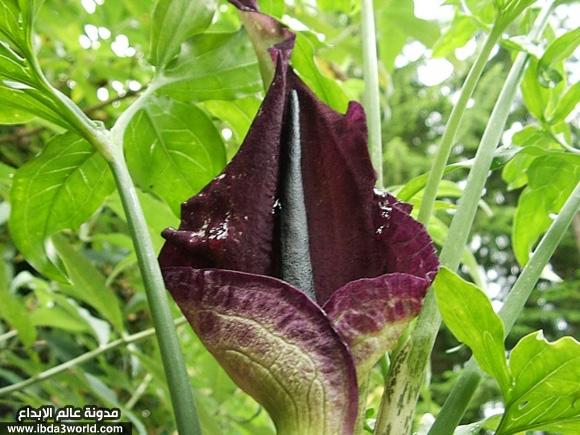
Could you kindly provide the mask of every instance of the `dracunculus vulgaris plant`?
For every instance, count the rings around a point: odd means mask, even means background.
[[[408,323],[418,314],[427,290],[439,266],[431,240],[423,226],[410,217],[410,206],[374,189],[376,177],[368,154],[364,109],[353,101],[343,116],[319,101],[288,64],[295,36],[274,19],[257,11],[254,1],[235,1],[256,47],[263,60],[262,75],[274,74],[267,94],[238,153],[224,171],[198,194],[182,204],[180,228],[166,230],[160,262],[167,287],[205,346],[239,386],[267,409],[280,434],[353,434],[359,408],[359,385],[364,384],[368,372],[384,353],[392,348]]]

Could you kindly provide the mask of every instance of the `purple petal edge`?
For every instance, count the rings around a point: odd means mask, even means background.
[[[361,279],[349,283],[335,292],[323,308],[333,323],[335,328],[347,343],[355,361],[359,380],[363,378],[385,352],[392,349],[406,326],[420,311],[429,283],[426,279],[403,273],[393,273],[374,278]]]
[[[180,308],[206,347],[216,358],[236,383],[268,410],[280,432],[291,429],[296,433],[345,434],[352,435],[357,413],[358,395],[355,368],[349,351],[323,311],[303,293],[282,281],[268,277],[224,270],[196,270],[189,267],[164,267],[163,272],[166,284]]]

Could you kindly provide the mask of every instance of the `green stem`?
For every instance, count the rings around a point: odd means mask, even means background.
[[[546,233],[515,283],[507,297],[504,304],[499,313],[504,323],[506,337],[521,313],[544,268],[548,263],[555,250],[564,236],[580,207],[580,184],[579,182],[574,191],[568,199],[559,214]],[[453,432],[463,416],[468,404],[476,390],[483,375],[472,357],[466,365],[460,377],[454,386],[429,433],[431,435],[445,435]]]
[[[145,288],[154,326],[157,334],[161,357],[171,397],[178,433],[197,435],[201,433],[191,387],[184,360],[173,323],[167,294],[150,236],[143,211],[127,166],[123,150],[123,136],[128,123],[158,86],[162,85],[163,81],[154,81],[151,85],[120,117],[111,131],[97,125],[81,111],[75,103],[52,86],[44,76],[34,56],[32,56],[34,69],[42,86],[52,97],[55,103],[61,109],[61,114],[73,128],[99,151],[108,162],[113,173],[127,219]]]
[[[413,416],[426,366],[430,356],[441,322],[433,292],[429,292],[410,339],[394,361],[391,374],[386,384],[375,431],[376,434],[408,434],[412,428]],[[467,241],[491,165],[494,151],[500,139],[522,74],[526,59],[524,55],[518,57],[506,80],[482,138],[473,166],[469,174],[466,187],[448,232],[453,236],[447,238],[442,250],[440,258],[441,264],[455,271],[460,263],[462,253]],[[419,218],[425,225],[430,219],[437,190],[465,107],[479,77],[491,50],[501,33],[498,26],[494,26],[483,47],[464,84],[459,102],[454,108],[435,160],[423,198]],[[551,3],[542,10],[530,35],[534,39],[541,34],[551,10]]]
[[[479,54],[475,62],[472,66],[463,84],[459,98],[457,102],[453,107],[442,138],[435,157],[424,192],[418,217],[419,221],[426,225],[431,217],[437,193],[451,150],[456,138],[460,124],[470,98],[471,98],[492,50],[501,35],[501,28],[494,26],[489,33]]]
[[[367,117],[369,150],[374,168],[377,174],[377,187],[383,188],[383,161],[380,107],[377,50],[375,25],[373,5],[373,0],[362,0],[361,11],[362,33],[363,63],[364,83],[365,83],[364,100],[365,109]]]
[[[198,421],[190,383],[188,377],[184,360],[173,323],[167,295],[162,277],[143,212],[132,180],[128,170],[122,150],[118,149],[111,163],[111,167],[124,208],[145,287],[154,325],[156,329],[161,356],[167,379],[179,434],[200,434],[201,430]]]
[[[10,393],[22,390],[27,387],[47,380],[67,370],[71,369],[96,357],[103,353],[107,352],[118,347],[143,340],[155,334],[155,329],[152,328],[115,340],[105,345],[83,354],[64,363],[60,364],[22,381],[2,388],[0,388],[0,398]],[[175,327],[186,323],[186,319],[183,317],[174,320]]]

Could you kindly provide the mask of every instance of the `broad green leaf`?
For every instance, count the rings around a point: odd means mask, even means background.
[[[268,15],[273,16],[280,19],[283,15],[285,10],[285,4],[284,0],[260,0],[259,2],[260,10],[264,13]],[[340,0],[343,1],[350,1],[348,0]]]
[[[533,57],[530,59],[521,84],[521,89],[525,104],[529,111],[537,120],[544,120],[544,111],[548,104],[549,98],[549,90],[541,86],[537,78],[538,76],[538,60]]]
[[[158,253],[165,240],[161,236],[161,232],[168,227],[177,227],[179,223],[178,218],[168,205],[149,194],[138,191],[137,193],[145,216],[155,250]],[[125,220],[125,215],[121,201],[118,195],[112,195],[107,204],[119,218]]]
[[[228,124],[232,131],[238,143],[241,143],[245,137],[254,118],[258,110],[261,101],[256,97],[249,97],[245,98],[230,101],[222,101],[216,100],[203,103],[203,107],[209,111],[214,116]]]
[[[71,133],[56,137],[50,141],[41,154],[18,169],[14,177],[11,194],[12,213],[10,217],[9,226],[13,242],[31,265],[41,272],[54,279],[62,279],[62,273],[50,260],[44,245],[50,236],[64,229],[75,229],[88,219],[101,205],[107,196],[113,189],[113,180],[104,158],[95,151],[89,143]]]
[[[29,122],[35,118],[33,114],[4,106],[0,106],[0,125],[5,124],[23,124]]]
[[[150,61],[154,65],[162,68],[179,53],[181,44],[189,38],[204,31],[210,24],[217,5],[215,0],[158,0],[153,15],[152,24],[150,55]]]
[[[577,106],[580,101],[580,81],[570,86],[565,93],[560,99],[553,112],[549,118],[550,123],[555,124],[562,121],[565,121],[568,116]]]
[[[539,62],[538,69],[538,75],[544,74],[551,69],[553,65],[569,57],[580,44],[580,28],[577,28],[566,33],[552,41],[545,51]]]
[[[323,11],[337,11],[347,13],[351,11],[353,6],[353,0],[317,0],[317,4],[319,8]]]
[[[16,330],[21,341],[27,347],[33,344],[36,339],[36,330],[30,316],[30,314],[20,299],[10,292],[9,287],[9,275],[7,265],[3,259],[4,251],[4,246],[0,246],[0,299],[2,302],[0,305],[0,318],[4,320]]]
[[[42,118],[56,125],[67,127],[66,123],[59,114],[58,108],[40,92],[32,88],[13,88],[0,84],[0,104],[4,111],[14,110],[22,114],[22,118],[27,114]]]
[[[455,337],[470,348],[480,367],[495,378],[505,394],[510,384],[510,376],[504,352],[504,330],[503,323],[494,311],[488,297],[476,286],[462,279],[448,269],[442,268],[438,273],[434,286],[437,303],[444,321]]]
[[[142,189],[153,193],[166,202],[179,217],[180,204],[204,187],[225,166],[225,150],[222,138],[208,116],[196,106],[165,98],[156,98],[148,101],[146,105],[137,113],[127,129],[125,137],[125,146],[128,163],[133,176]]]
[[[491,416],[477,422],[465,425],[458,426],[453,433],[453,435],[480,435],[483,428],[489,431],[495,431],[497,428],[501,420],[501,414]]]
[[[528,6],[532,5],[536,0],[494,0],[494,5],[497,11],[497,17],[496,21],[497,25],[503,28],[507,27],[510,23],[520,16]]]
[[[0,297],[2,301],[0,305],[0,318],[4,319],[9,324],[17,331],[19,339],[21,340],[24,345],[28,347],[32,345],[36,339],[36,330],[33,322],[32,322],[30,314],[26,308],[18,298],[11,294],[9,292],[7,288],[0,288]]]
[[[438,39],[433,47],[433,57],[447,57],[451,52],[457,48],[463,47],[473,36],[479,28],[477,21],[471,16],[457,14],[446,32]]]
[[[527,263],[530,252],[538,239],[545,232],[552,222],[550,215],[559,212],[564,203],[577,184],[580,180],[580,156],[567,153],[553,153],[536,158],[527,169],[528,185],[520,196],[514,219],[512,239],[515,256],[519,263],[523,265]]]
[[[509,361],[513,382],[505,401],[505,414],[496,434],[505,435],[529,431],[545,431],[569,434],[580,434],[580,399],[579,395],[580,375],[580,344],[571,337],[565,337],[551,343],[545,340],[540,330],[528,335],[520,340],[511,352]]]
[[[112,289],[106,285],[105,278],[82,253],[78,252],[62,237],[57,235],[53,239],[54,245],[60,257],[63,262],[72,285],[61,287],[63,291],[95,308],[103,317],[109,321],[120,334],[124,333],[123,321],[121,311],[117,297]]]
[[[189,102],[195,100],[230,100],[253,94],[263,89],[255,53],[244,31],[240,31],[231,33],[214,33],[195,36],[182,52],[174,64],[165,71],[159,82],[161,86],[158,92],[182,101]]]
[[[314,50],[316,43],[315,35],[305,32],[301,32],[296,34],[296,41],[294,50],[292,54],[292,64],[301,77],[320,99],[341,113],[345,112],[348,105],[348,99],[338,84],[332,79],[323,75],[316,64],[314,54]]]
[[[428,21],[415,17],[414,10],[414,4],[412,0],[381,0],[375,2],[375,13],[377,24],[377,35],[378,41],[383,42],[379,44],[379,57],[381,62],[388,71],[393,69],[396,56],[400,53],[406,42],[410,39],[416,40],[428,47],[432,46],[439,36],[439,26],[434,22]]]

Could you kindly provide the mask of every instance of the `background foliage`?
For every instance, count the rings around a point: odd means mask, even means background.
[[[126,155],[139,192],[156,249],[161,247],[160,230],[178,223],[178,204],[202,188],[231,158],[245,135],[263,94],[257,62],[234,8],[224,1],[199,1],[191,28],[165,34],[172,12],[149,0],[46,0],[38,15],[35,38],[39,61],[49,81],[95,118],[110,127],[131,101],[155,90],[155,96],[139,106],[126,131]],[[87,143],[70,134],[54,138],[63,128],[6,103],[0,106],[0,293],[0,386],[18,382],[100,346],[151,327],[143,289],[122,208],[104,161]],[[512,160],[496,167],[489,180],[468,248],[479,265],[479,277],[496,310],[528,257],[529,252],[580,177],[580,165],[573,149],[578,142],[579,55],[577,31],[580,3],[564,2],[556,8],[542,44],[535,46],[523,38],[535,13],[530,10],[511,25],[484,72],[454,149],[453,162],[463,162],[472,158],[505,75],[517,50],[527,50],[537,56],[528,66],[501,145]],[[476,48],[492,19],[491,2],[479,0],[447,1],[376,0],[375,4],[381,74],[385,184],[393,191],[429,169],[433,153]],[[101,404],[120,407],[140,433],[163,433],[173,430],[169,398],[155,341],[146,339],[112,349],[46,381],[0,397],[0,419],[11,420],[20,406]],[[358,2],[347,0],[290,1],[261,0],[261,7],[299,32],[292,61],[297,71],[324,101],[342,111],[350,99],[362,100],[363,85]],[[178,329],[206,433],[213,434],[273,434],[273,427],[266,413],[234,385],[185,325]],[[576,219],[506,343],[509,349],[526,333],[541,329],[549,339],[578,334],[580,310],[579,275],[580,219]],[[470,354],[445,329],[440,336],[431,363],[431,389],[424,388],[416,424],[426,424],[442,403],[456,377],[456,369]],[[449,174],[439,193],[435,222],[430,229],[438,244],[443,238],[468,173],[460,168]],[[473,421],[498,411],[500,393],[495,381],[488,379],[471,405],[465,421]],[[372,375],[369,402],[378,403],[382,389],[382,375],[378,366]],[[186,46],[174,61],[154,44],[164,44],[176,53],[183,39]],[[53,171],[54,160],[70,162],[70,171]],[[163,74],[146,87],[155,76],[153,65],[162,66]],[[5,97],[6,85],[1,85],[0,98]],[[420,192],[409,200],[417,205]]]

